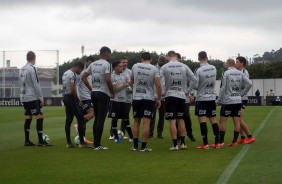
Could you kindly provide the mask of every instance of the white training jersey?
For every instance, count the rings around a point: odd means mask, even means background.
[[[77,89],[78,97],[79,97],[81,101],[87,100],[91,100],[91,92],[86,86],[81,79],[82,75],[84,75],[82,74],[86,72],[85,71],[84,69],[78,77],[77,80]],[[92,85],[92,77],[89,75],[87,78],[87,82],[91,85]]]
[[[20,96],[21,103],[22,102],[27,102],[37,100],[43,100],[43,96],[40,85],[39,79],[38,77],[36,68],[31,64],[29,63],[25,64],[20,70],[19,75]]]

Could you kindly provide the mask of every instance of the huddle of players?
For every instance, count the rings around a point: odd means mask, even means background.
[[[179,136],[181,149],[186,149],[185,140],[186,127],[183,118],[186,110],[185,107],[188,100],[193,101],[193,97],[190,93],[193,89],[197,90],[195,113],[198,117],[203,140],[203,144],[197,148],[202,149],[209,149],[207,137],[207,132],[206,117],[210,118],[215,138],[215,142],[212,146],[216,148],[221,148],[224,144],[225,125],[228,116],[232,116],[234,123],[234,139],[228,146],[236,146],[239,133],[241,129],[241,139],[237,142],[242,143],[253,143],[254,139],[243,119],[243,109],[241,96],[245,96],[251,87],[251,83],[248,77],[246,70],[243,68],[244,73],[235,68],[235,61],[229,58],[226,62],[228,69],[222,76],[222,82],[218,100],[216,101],[215,91],[216,71],[215,67],[207,63],[207,54],[203,51],[198,54],[201,66],[196,70],[195,76],[188,66],[178,61],[177,54],[173,51],[169,51],[167,55],[168,63],[164,64],[159,70],[151,64],[151,55],[147,52],[142,53],[141,58],[141,63],[135,64],[132,68],[132,72],[123,72],[123,65],[120,61],[112,63],[114,71],[112,75],[111,66],[108,62],[112,51],[107,47],[102,47],[100,51],[101,59],[92,63],[93,58],[88,57],[85,66],[81,63],[75,63],[74,66],[63,75],[64,96],[63,100],[65,104],[66,114],[66,122],[65,127],[67,142],[67,147],[75,147],[70,138],[70,126],[74,116],[77,118],[80,143],[79,147],[88,147],[84,140],[85,130],[85,123],[90,119],[94,117],[93,105],[95,112],[95,120],[93,126],[94,142],[93,146],[94,150],[106,150],[108,148],[101,145],[101,139],[105,120],[109,105],[111,106],[109,115],[112,119],[112,129],[116,142],[120,141],[117,135],[117,120],[122,119],[133,144],[133,151],[138,150],[139,127],[143,118],[142,144],[140,151],[147,152],[152,150],[147,146],[150,130],[150,123],[155,113],[155,109],[160,107],[163,100],[165,107],[165,118],[170,122],[170,129],[173,145],[169,150],[179,150],[177,136]],[[133,118],[134,116],[133,136],[131,131],[128,114],[130,110],[130,101],[127,95],[131,93],[131,86],[133,86],[132,96]],[[216,121],[216,103],[222,103],[221,109],[219,127]],[[245,65],[247,61],[242,57],[237,57],[236,62]],[[76,84],[78,88],[85,89],[77,93]],[[248,137],[245,140],[244,131]],[[92,79],[89,80],[90,74]]]

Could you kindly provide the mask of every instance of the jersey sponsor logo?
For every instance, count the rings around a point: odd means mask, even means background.
[[[240,90],[240,88],[238,87],[232,87],[232,91],[237,92],[241,91]]]
[[[100,81],[101,83],[100,78],[95,78],[94,77],[93,82],[97,82],[100,83]]]
[[[142,66],[141,66],[136,67],[140,69],[151,70],[151,68]]]
[[[209,69],[204,69],[203,72],[206,72],[215,70],[215,68],[207,68]]]
[[[179,68],[183,66],[180,65],[171,65],[167,67],[171,68]]]
[[[170,90],[175,91],[182,91],[182,88],[178,87],[171,87]]]
[[[147,81],[141,80],[139,80],[138,85],[144,86],[147,85]]]
[[[138,72],[137,74],[139,75],[148,76],[150,75],[148,73]]]
[[[181,82],[183,81],[174,79],[173,78],[172,85],[177,85],[179,86],[183,83]]]
[[[144,113],[144,115],[149,116],[153,113],[147,110],[145,110]]]
[[[136,93],[141,93],[146,94],[146,89],[138,88],[136,89]]]
[[[182,75],[182,73],[180,72],[172,72],[169,74],[174,75]]]
[[[206,78],[214,78],[216,76],[214,75],[206,75]]]
[[[206,114],[206,110],[199,110],[199,115],[205,115]]]
[[[237,96],[241,96],[241,94],[239,93],[234,93],[230,95],[233,97]]]

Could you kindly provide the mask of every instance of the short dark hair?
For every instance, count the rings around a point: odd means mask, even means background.
[[[237,61],[238,59],[241,64],[242,62],[245,67],[247,65],[247,61],[245,57],[241,56],[238,56],[236,59]]]
[[[176,54],[176,52],[172,50],[170,51],[169,51],[167,55],[170,57],[177,55]]]
[[[180,53],[176,53],[177,58],[180,59],[181,59],[181,57]]]
[[[34,52],[33,51],[29,51],[26,56],[27,61],[30,61],[28,62],[35,60],[36,56]]]
[[[148,52],[144,52],[141,54],[141,58],[144,60],[151,60],[151,54]]]
[[[81,62],[75,62],[73,66],[73,67],[77,67],[81,69],[84,69],[84,64]]]
[[[207,59],[207,53],[204,51],[202,51],[198,53],[198,56],[199,60],[203,60]]]
[[[89,61],[94,62],[95,60],[93,56],[88,56],[86,59],[86,61]]]
[[[114,61],[112,64],[112,68],[114,68],[120,64],[122,62],[120,61]]]
[[[109,48],[105,46],[101,48],[100,51],[100,55],[106,54],[110,54],[111,52],[110,48]]]
[[[119,59],[121,60],[125,60],[129,59],[125,56],[124,56]]]

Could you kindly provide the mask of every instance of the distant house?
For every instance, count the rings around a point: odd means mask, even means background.
[[[19,84],[18,79],[19,69],[16,67],[8,67],[10,68],[5,68],[5,72],[1,67],[0,70],[0,97],[13,98],[17,98],[20,96],[19,89]],[[43,94],[44,97],[52,97],[53,95],[52,96],[53,79],[56,75],[56,70],[52,68],[38,68],[38,73],[39,79]],[[5,73],[5,77],[4,78],[4,73]],[[5,81],[4,83],[3,78]]]

